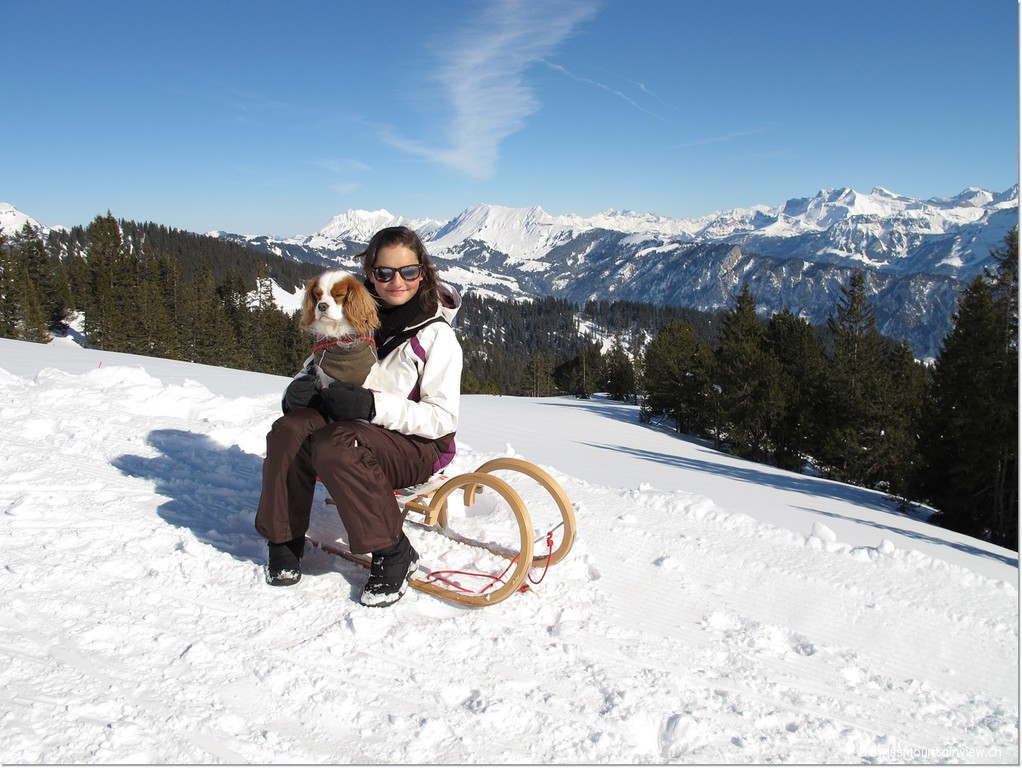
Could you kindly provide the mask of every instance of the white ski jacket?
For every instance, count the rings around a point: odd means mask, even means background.
[[[440,458],[445,466],[453,456],[453,434],[459,425],[460,385],[463,364],[462,351],[456,335],[450,324],[461,305],[461,297],[452,287],[440,285],[440,305],[433,318],[414,327],[419,329],[372,367],[363,386],[374,393],[375,413],[371,423],[405,434],[431,439],[450,438],[449,454]]]

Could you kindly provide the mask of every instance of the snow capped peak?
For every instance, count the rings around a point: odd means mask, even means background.
[[[883,215],[891,211],[891,197],[861,194],[850,188],[846,187],[821,193],[811,202],[805,218],[822,230],[828,228],[840,220],[854,216]]]
[[[650,234],[661,234],[666,236],[683,235],[690,235],[699,228],[694,221],[672,218],[658,214],[637,212],[630,210],[618,210],[613,208],[590,217],[566,216],[560,218],[569,222],[579,231],[591,229],[604,229],[623,232]]]
[[[1019,204],[1019,185],[1017,183],[1004,192],[999,194],[995,194],[991,202],[991,206],[998,209],[1005,208],[1018,208]]]
[[[356,210],[352,209],[335,216],[316,234],[326,237],[343,237],[367,242],[377,230],[387,227],[404,225],[407,221],[402,217],[393,215],[384,209],[374,211]]]
[[[528,207],[513,207],[491,204],[474,206],[467,211],[472,219],[484,220],[488,226],[495,228],[506,228],[510,226],[546,226],[558,223],[556,218],[548,214],[542,207],[537,205]]]
[[[440,250],[452,247],[468,240],[480,241],[510,256],[516,261],[527,261],[541,256],[564,239],[565,235],[573,229],[571,222],[547,214],[541,207],[513,208],[496,205],[478,205],[467,209],[435,233],[431,239],[431,247]]]
[[[990,204],[994,199],[994,194],[986,190],[974,187],[968,187],[957,195],[951,198],[939,199],[934,199],[929,202],[945,207],[953,208],[958,207],[984,207]]]
[[[45,233],[46,228],[41,225],[34,219],[21,212],[11,204],[4,202],[0,202],[0,230],[8,237],[15,235],[23,228],[26,223],[36,232],[41,234]]]
[[[418,232],[421,237],[426,238],[441,226],[441,222],[429,218],[415,220],[395,215],[384,209],[373,211],[352,209],[335,216],[321,229],[313,235],[293,239],[309,247],[328,248],[342,241],[349,241],[367,243],[377,231],[384,228],[398,226],[406,226]]]
[[[818,193],[817,197],[826,199],[827,202],[839,202],[850,198],[855,199],[856,191],[848,187],[841,187],[839,188],[822,190]]]
[[[910,203],[915,201],[913,199],[899,194],[880,186],[875,186],[870,195],[877,198],[885,198],[903,203]]]
[[[468,208],[437,233],[436,238],[446,237],[449,232],[469,228],[478,230],[485,229],[498,230],[513,227],[529,227],[550,225],[555,223],[555,219],[549,215],[538,205],[525,208],[516,208],[490,204],[482,204]]]

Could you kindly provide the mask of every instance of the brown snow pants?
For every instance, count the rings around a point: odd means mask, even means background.
[[[274,422],[267,436],[267,449],[262,471],[262,489],[255,521],[256,530],[271,543],[282,543],[303,537],[308,529],[317,476],[325,486],[334,502],[349,537],[352,552],[363,554],[387,549],[399,542],[403,517],[392,490],[425,481],[432,473],[441,451],[433,440],[403,434],[361,421],[328,422],[314,409],[302,408],[290,412]]]

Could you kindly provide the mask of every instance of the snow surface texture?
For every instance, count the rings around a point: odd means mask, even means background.
[[[487,459],[517,454],[548,469],[575,504],[580,532],[573,550],[534,590],[483,609],[465,609],[412,590],[392,609],[365,609],[355,601],[367,573],[358,566],[309,548],[302,583],[282,590],[263,583],[264,543],[253,530],[265,433],[277,415],[284,378],[81,349],[61,340],[45,346],[0,340],[0,504],[4,553],[0,597],[0,761],[7,763],[662,763],[667,762],[1018,763],[1018,574],[1015,554],[896,513],[882,495],[746,463],[637,422],[635,408],[596,400],[466,397],[454,471],[470,471]],[[548,501],[542,489],[520,488],[537,521]],[[425,556],[428,532],[410,530]]]

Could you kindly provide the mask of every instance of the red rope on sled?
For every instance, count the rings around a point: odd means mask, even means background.
[[[548,548],[547,556],[543,571],[539,578],[536,580],[532,580],[531,575],[527,577],[531,583],[537,585],[543,581],[550,567],[551,556],[554,548],[553,533],[552,530],[547,532],[546,541]]]
[[[489,579],[490,583],[475,592],[477,594],[483,594],[497,584],[503,582],[506,575],[520,557],[520,552],[509,563],[502,573],[498,576],[487,574],[455,570],[444,570],[434,571],[426,575],[426,581],[440,582],[455,590],[471,594],[472,590],[462,586],[448,579],[446,575],[471,577]],[[542,575],[535,581],[528,575],[528,581],[536,585],[542,582],[549,569],[551,557],[554,547],[553,530],[546,533],[546,543],[549,548]],[[523,592],[528,590],[528,585],[524,584],[516,591]]]

